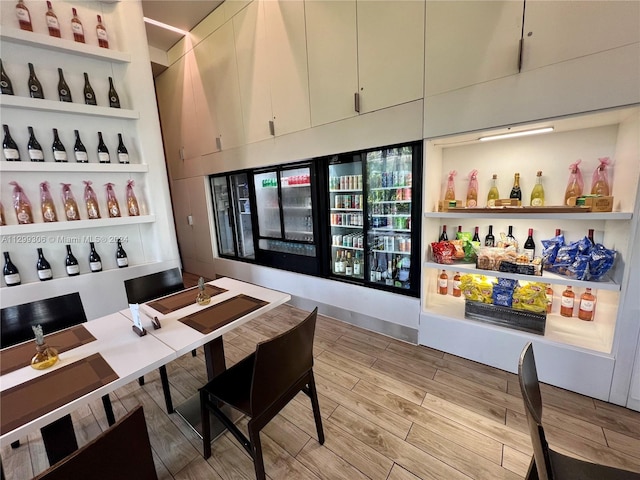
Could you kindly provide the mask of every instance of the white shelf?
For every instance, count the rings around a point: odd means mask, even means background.
[[[350,208],[330,208],[330,211],[350,211],[363,212],[363,210],[362,209]]]
[[[369,232],[373,233],[378,232],[401,232],[410,233],[412,229],[406,229],[387,227],[373,227],[369,229]]]
[[[630,220],[634,215],[630,212],[594,212],[572,213],[519,213],[508,210],[501,213],[485,213],[463,212],[424,212],[424,218],[475,218],[498,219],[523,219],[546,220],[609,220]]]
[[[84,44],[69,40],[41,34],[3,26],[0,30],[0,39],[11,43],[31,46],[48,50],[91,58],[119,63],[130,63],[131,59],[130,55],[126,53],[91,45]]]
[[[344,249],[358,251],[363,251],[364,249],[365,248],[347,246],[339,245],[332,245],[330,246],[334,249]]]
[[[329,190],[330,193],[339,193],[352,192],[361,193],[362,191],[362,189],[340,189],[336,190]]]
[[[362,230],[363,228],[363,226],[350,225],[335,225],[333,224],[329,226],[333,228],[352,228]]]
[[[41,162],[21,161],[17,162],[7,161],[0,161],[0,172],[85,172],[128,173],[147,173],[149,169],[148,164],[90,163],[62,162]]]
[[[543,276],[525,275],[489,270],[477,269],[474,264],[442,264],[430,261],[423,263],[424,268],[431,268],[440,270],[455,271],[474,274],[533,282],[552,283],[550,284],[561,285],[602,290],[616,291],[620,291],[620,285],[612,281],[582,281],[573,279],[546,271],[543,271]]]
[[[0,226],[0,235],[19,235],[51,232],[80,229],[106,227],[137,224],[151,223],[155,222],[155,215],[144,215],[142,216],[131,216],[112,218],[105,218],[89,220],[46,222],[29,224],[13,225]]]
[[[371,252],[374,253],[394,254],[403,255],[408,255],[410,256],[412,252],[408,251],[400,251],[386,250],[382,250],[372,249]]]
[[[101,106],[95,106],[77,103],[63,102],[44,99],[36,99],[20,96],[2,95],[0,98],[0,106],[5,107],[17,108],[30,110],[87,115],[135,120],[139,118],[139,112],[133,110],[113,108]]]

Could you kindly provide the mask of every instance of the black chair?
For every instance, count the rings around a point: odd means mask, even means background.
[[[150,442],[142,406],[139,405],[107,430],[87,444],[34,478],[34,480],[58,480],[81,479],[106,480],[121,479],[157,480]]]
[[[124,282],[128,303],[133,304],[141,304],[157,298],[179,292],[184,289],[184,285],[181,273],[179,268],[172,269],[163,271],[123,281]],[[166,407],[168,413],[173,413],[174,409],[171,397],[170,390],[166,366],[162,365],[159,369],[160,376]],[[138,381],[141,386],[144,385],[144,377],[140,377]],[[196,355],[195,349],[191,354]]]
[[[41,325],[45,334],[50,334],[88,321],[78,292],[0,309],[0,348],[4,348],[24,342],[34,338],[32,326]],[[78,448],[70,416],[67,415],[41,429],[50,463],[54,463]],[[101,398],[109,425],[115,424],[115,418],[108,393]],[[11,445],[15,448],[20,444],[18,440]]]
[[[310,397],[320,445],[324,443],[324,436],[313,372],[313,358],[312,353],[317,313],[317,307],[305,320],[288,331],[276,337],[258,344],[255,352],[220,374],[200,389],[201,415],[203,434],[203,455],[205,459],[211,457],[211,439],[209,410],[228,428],[253,459],[257,480],[265,480],[265,472],[259,433],[262,428],[302,390]],[[226,403],[251,418],[248,423],[249,441],[228,416],[220,409],[219,403]]]
[[[542,423],[542,403],[532,344],[528,343],[525,347],[519,359],[518,372],[520,387],[523,399],[533,448],[533,454],[526,480],[640,480],[640,474],[611,467],[597,464],[563,455],[550,449],[546,440]]]

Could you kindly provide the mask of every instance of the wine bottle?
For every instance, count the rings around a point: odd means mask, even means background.
[[[520,175],[519,173],[515,173],[514,178],[514,184],[510,193],[510,198],[512,199],[516,199],[520,201],[522,200],[522,196],[519,182],[520,180]]]
[[[25,4],[23,0],[18,0],[16,7],[16,13],[19,23],[20,29],[28,31],[33,31],[31,19],[29,11]]]
[[[487,206],[490,207],[494,207],[495,205],[495,201],[499,199],[499,192],[497,186],[497,174],[493,174],[492,178],[492,182],[487,198]]]
[[[71,24],[73,35],[75,41],[81,43],[85,43],[85,38],[82,23],[79,18],[77,14],[76,8],[72,8],[72,12],[73,16],[71,20]]]
[[[596,298],[591,292],[591,288],[587,287],[584,293],[581,295],[580,300],[578,314],[578,318],[584,321],[592,321],[594,317]]]
[[[44,156],[42,148],[35,136],[35,134],[32,126],[28,126],[29,135],[28,147],[28,151],[31,161],[40,162],[44,162]]]
[[[43,254],[42,248],[37,248],[38,258],[36,266],[38,277],[41,281],[44,281],[52,279],[52,272],[51,267],[49,263],[46,259]]]
[[[118,158],[119,163],[124,164],[128,164],[129,162],[129,158],[128,151],[123,142],[122,134],[118,133],[119,142],[117,150]]]
[[[13,263],[10,258],[9,252],[3,252],[5,260],[5,264],[3,270],[4,279],[7,286],[16,286],[21,284],[20,274],[17,268]]]
[[[123,268],[128,266],[128,258],[126,253],[122,246],[121,241],[120,239],[117,240],[116,261],[119,268]]]
[[[489,247],[493,247],[495,244],[495,238],[492,231],[492,225],[489,225],[489,231],[485,238],[485,243],[484,241],[485,246]]]
[[[32,63],[28,63],[29,70],[30,74],[28,80],[28,86],[31,98],[44,99],[44,95],[43,91],[42,86],[35,73],[34,67]]]
[[[31,207],[31,203],[23,189],[16,181],[12,181],[8,183],[13,186],[13,204],[18,224],[33,224],[33,216]]]
[[[448,275],[447,275],[445,270],[442,270],[438,278],[438,293],[442,295],[447,295],[448,289]]]
[[[46,181],[40,183],[40,188],[41,210],[44,222],[57,222],[57,214],[53,200],[51,194],[49,190],[49,183]]]
[[[61,68],[58,68],[59,78],[58,86],[59,100],[63,102],[72,102],[72,98],[70,90],[64,78],[63,71]]]
[[[119,97],[116,91],[114,86],[112,77],[108,77],[109,81],[109,106],[112,108],[120,108],[120,102]]]
[[[78,163],[88,163],[88,157],[86,149],[80,138],[79,132],[78,130],[74,130],[76,140],[74,146],[74,154],[75,158]]]
[[[583,189],[581,185],[582,177],[578,166],[581,160],[578,160],[577,162],[571,165],[571,172],[569,180],[567,187],[565,191],[564,204],[568,205],[569,198],[574,197],[578,197],[582,195],[582,191]]]
[[[60,28],[58,19],[52,8],[51,1],[47,0],[47,12],[45,13],[47,28],[48,26],[49,35],[55,37],[60,38],[61,36]]]
[[[537,174],[536,183],[533,188],[531,193],[530,204],[532,206],[543,206],[545,198],[543,185],[542,184],[542,171],[538,171]]]
[[[108,37],[106,29],[103,25],[101,15],[97,15],[97,19],[96,32],[99,46],[103,48],[109,48]]]
[[[388,285],[393,285],[394,283],[394,279],[395,273],[393,268],[393,264],[392,260],[388,260],[385,280],[385,284]]]
[[[517,253],[518,250],[518,243],[514,236],[513,235],[513,226],[510,225],[508,228],[508,233],[506,236],[506,246],[513,246],[515,249]]]
[[[121,217],[118,200],[117,199],[113,188],[114,184],[110,182],[106,184],[107,204],[107,208],[110,219],[111,218]]]
[[[563,291],[561,301],[561,305],[560,312],[562,316],[567,317],[572,317],[573,315],[575,296],[571,286],[567,286],[565,290]]]
[[[102,163],[110,163],[110,157],[108,149],[106,145],[103,140],[102,133],[98,131],[98,135],[99,141],[97,149],[99,162]]]
[[[593,245],[595,244],[594,237],[594,229],[588,229],[588,235],[587,237],[588,239],[591,243]]]
[[[534,229],[530,228],[528,230],[528,236],[523,246],[523,250],[527,255],[529,261],[532,261],[535,255],[535,243],[532,236],[533,230]]]
[[[56,162],[67,162],[68,160],[66,150],[64,146],[59,137],[58,133],[57,128],[53,128],[54,140],[52,146],[53,155]]]
[[[90,105],[98,105],[96,100],[94,91],[90,84],[88,75],[85,71],[84,74],[85,81],[84,88],[84,94],[85,104]]]
[[[102,266],[101,259],[95,248],[94,242],[90,242],[89,264],[91,272],[98,272],[102,271]]]
[[[21,161],[20,156],[17,144],[13,139],[10,133],[8,125],[3,124],[3,128],[5,134],[3,142],[3,151],[6,161]]]
[[[377,259],[375,252],[373,255],[373,259],[371,263],[370,273],[370,277],[369,278],[370,282],[375,282],[376,280]]]
[[[6,225],[4,210],[2,203],[0,201],[0,226],[2,226]]]
[[[355,257],[353,261],[353,276],[359,278],[361,277],[361,264],[359,256],[359,252],[355,252]]]
[[[67,255],[65,261],[66,271],[69,276],[75,276],[79,275],[80,271],[78,262],[76,258],[73,254],[71,249],[71,245],[66,245]]]
[[[551,284],[547,284],[546,287],[546,296],[547,300],[546,313],[551,313],[553,309],[553,293],[554,295],[553,289],[551,286]]]
[[[446,230],[446,225],[443,225],[442,228],[442,232],[439,238],[439,241],[448,241],[448,238]]]
[[[8,75],[5,71],[3,67],[2,61],[0,58],[0,86],[2,94],[10,95],[14,95],[13,86],[12,88],[12,83]]]
[[[351,258],[351,252],[347,252],[346,260],[345,265],[345,275],[348,276],[353,276],[353,264]]]
[[[479,227],[477,226],[476,225],[474,235],[472,239],[472,241],[480,242],[479,231]]]

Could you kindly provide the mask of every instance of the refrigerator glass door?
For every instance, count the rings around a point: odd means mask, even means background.
[[[235,233],[238,249],[238,257],[254,259],[255,255],[251,216],[252,207],[250,198],[247,172],[238,174],[230,175],[231,191],[234,208],[235,226]]]
[[[282,208],[284,224],[284,238],[287,240],[293,240],[307,242],[314,242],[313,221],[313,214],[311,192],[310,170],[307,166],[302,168],[290,169],[280,171],[281,190],[282,200]]]
[[[259,236],[279,239],[282,238],[281,221],[278,194],[278,180],[276,171],[260,173],[254,174],[254,183],[256,195],[256,206],[258,218]]]
[[[331,271],[333,275],[347,278],[358,279],[364,279],[364,268],[363,199],[362,164],[360,154],[346,159],[336,157],[329,162],[329,228],[331,236]]]
[[[234,243],[227,181],[227,176],[221,177],[215,177],[211,179],[213,192],[216,221],[215,223],[218,240],[219,252],[222,255],[236,255]]]
[[[411,247],[412,175],[413,147],[406,146],[398,148],[385,149],[368,152],[366,156],[367,188],[367,207],[369,218],[367,237],[369,266],[370,264],[369,280],[374,283],[406,289],[412,288],[410,275],[412,246]]]

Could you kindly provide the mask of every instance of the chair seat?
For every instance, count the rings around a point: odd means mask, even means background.
[[[618,469],[613,467],[597,464],[567,456],[550,449],[549,451],[552,468],[554,475],[554,479],[561,480],[569,479],[584,480],[640,480],[640,473],[636,473]]]
[[[234,407],[243,413],[250,416],[252,415],[250,404],[250,396],[252,373],[254,367],[255,353],[253,353],[220,374],[200,389],[205,391],[212,397]]]

